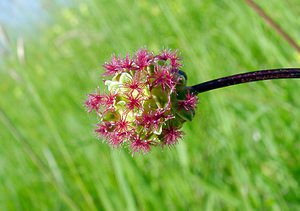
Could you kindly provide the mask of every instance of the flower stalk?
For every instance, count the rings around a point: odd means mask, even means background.
[[[266,22],[284,39],[289,43],[291,47],[292,47],[300,53],[300,47],[296,41],[289,35],[287,31],[286,31],[270,16],[254,1],[252,0],[245,0],[248,5],[252,8],[253,8],[256,13]]]
[[[300,68],[281,68],[279,69],[275,69],[263,70],[251,72],[243,73],[229,76],[216,79],[202,83],[189,87],[189,88],[193,93],[197,94],[217,89],[234,85],[252,82],[258,81],[269,80],[277,79],[296,78],[300,78]]]

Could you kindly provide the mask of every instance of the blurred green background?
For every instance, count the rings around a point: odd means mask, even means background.
[[[110,58],[112,53],[123,55],[127,52],[132,53],[141,47],[146,47],[156,52],[163,48],[179,49],[184,60],[184,70],[188,75],[190,85],[219,77],[241,72],[269,68],[300,66],[299,55],[254,12],[242,1],[210,0],[206,1],[166,0],[142,0],[114,1],[102,0],[70,1],[67,5],[44,0],[42,5],[47,14],[45,23],[34,24],[28,29],[22,24],[11,30],[5,21],[1,24],[0,95],[0,210],[300,210],[300,80],[284,80],[261,82],[232,87],[201,94],[195,119],[184,126],[185,138],[172,149],[155,149],[146,155],[131,156],[126,150],[114,149],[98,140],[93,131],[98,120],[92,114],[88,114],[83,106],[86,96],[102,83],[99,77],[103,72],[101,65]],[[300,0],[265,0],[258,3],[292,36],[300,41]],[[36,14],[32,12],[22,16]]]

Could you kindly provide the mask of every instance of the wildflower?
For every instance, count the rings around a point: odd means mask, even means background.
[[[128,70],[135,70],[136,68],[134,65],[134,63],[132,59],[131,60],[129,56],[128,53],[124,59],[120,61],[120,67]]]
[[[132,79],[130,80],[129,80],[123,84],[123,87],[128,89],[130,93],[133,93],[134,91],[138,91],[137,92],[142,94],[142,91],[146,84],[142,82],[142,80],[140,76],[140,74],[136,73]]]
[[[90,94],[89,93],[88,98],[85,103],[86,107],[88,108],[88,112],[91,112],[93,110],[98,111],[102,102],[103,98],[104,97],[99,94]]]
[[[102,122],[97,125],[99,127],[94,131],[99,134],[99,137],[107,138],[110,134],[112,130],[113,126],[112,128],[112,123],[107,121],[103,122]]]
[[[136,152],[141,152],[148,153],[146,152],[150,151],[150,145],[151,141],[148,141],[140,139],[141,138],[137,136],[135,137],[134,138],[134,139],[131,144],[132,154],[134,154]]]
[[[165,145],[170,146],[175,145],[178,141],[178,140],[182,138],[183,132],[178,129],[174,127],[170,127],[165,129],[164,129],[162,133],[163,138]]]
[[[116,148],[120,146],[125,140],[127,136],[128,135],[124,132],[114,132],[116,133],[112,133],[110,137],[108,137],[108,141],[110,145],[111,144],[114,147]]]
[[[138,51],[137,52],[135,55],[135,60],[134,58],[135,63],[138,67],[139,70],[142,70],[150,64],[153,57],[154,56],[150,53],[149,53],[147,49],[142,49]]]
[[[163,60],[168,61],[169,59],[170,64],[173,69],[177,69],[182,66],[180,62],[180,59],[177,53],[177,51],[171,52],[173,51],[167,50],[162,50],[162,52],[158,55],[155,57],[161,60]]]
[[[151,84],[150,89],[152,89],[154,87],[162,86],[160,87],[164,90],[166,90],[168,88],[171,90],[173,90],[175,86],[178,81],[175,78],[174,80],[175,75],[176,74],[172,73],[168,67],[164,67],[156,66],[154,69],[154,73],[152,77],[150,78],[153,78],[153,82]]]
[[[136,124],[143,127],[145,131],[154,132],[158,131],[161,129],[161,125],[168,120],[174,118],[174,116],[169,114],[170,115],[166,115],[167,112],[165,110],[161,109],[156,109],[158,110],[150,111],[149,111],[142,115],[136,118]],[[160,133],[159,131],[158,133]],[[165,122],[162,122],[163,121]]]
[[[183,108],[188,111],[190,110],[194,110],[196,108],[197,102],[197,96],[195,94],[191,94],[189,90],[186,94],[185,99],[183,100],[179,100],[178,103],[180,108]]]
[[[114,55],[113,56],[110,63],[106,63],[103,65],[106,70],[106,71],[103,75],[103,76],[107,76],[116,74],[117,73],[121,70],[121,59],[119,58]]]
[[[127,54],[125,58],[113,56],[110,62],[103,64],[106,71],[102,76],[111,77],[110,79],[104,80],[108,90],[106,94],[90,94],[85,104],[89,111],[96,111],[99,118],[99,123],[95,132],[108,143],[114,147],[119,147],[123,146],[128,147],[132,154],[137,153],[148,153],[153,146],[172,146],[177,143],[183,134],[180,130],[184,122],[191,119],[194,114],[194,110],[197,102],[197,98],[189,92],[186,86],[186,75],[178,69],[181,65],[181,62],[176,51],[163,50],[159,54],[155,55],[146,49],[141,49],[136,52],[132,58]]]
[[[132,93],[128,93],[124,94],[126,95],[127,104],[126,104],[129,111],[133,111],[135,109],[142,109],[143,96],[139,93],[135,95]]]

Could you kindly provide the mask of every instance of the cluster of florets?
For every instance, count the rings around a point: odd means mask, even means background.
[[[124,58],[113,56],[110,62],[103,64],[106,71],[103,75],[113,77],[109,80],[105,80],[105,84],[108,89],[108,93],[104,94],[98,93],[89,94],[85,104],[89,112],[95,111],[100,120],[97,126],[96,133],[114,147],[126,146],[133,152],[148,152],[152,146],[171,146],[177,143],[182,137],[183,133],[180,129],[185,121],[191,120],[195,113],[195,109],[197,102],[197,97],[190,92],[186,85],[186,75],[180,70],[181,64],[177,51],[162,50],[157,56],[145,49],[141,49],[135,53],[132,58],[128,55]]]

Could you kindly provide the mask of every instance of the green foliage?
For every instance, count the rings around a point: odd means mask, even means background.
[[[17,55],[17,50],[13,50],[0,69],[0,210],[215,210],[300,210],[300,115],[299,80],[283,80],[252,83],[201,94],[195,118],[184,126],[185,138],[173,149],[155,149],[147,155],[131,157],[125,150],[113,150],[107,145],[96,139],[93,133],[95,118],[85,112],[83,105],[87,93],[93,92],[102,73],[101,64],[110,58],[112,53],[124,55],[144,46],[155,51],[165,47],[180,50],[190,85],[218,77],[241,72],[276,67],[300,66],[297,56],[292,48],[260,19],[243,1],[188,1],[183,0],[169,1],[126,1],[89,0],[76,2],[70,9],[60,8],[55,12],[55,21],[35,39],[24,43],[24,59]],[[294,37],[300,37],[298,16],[300,8],[297,0],[273,0],[271,4],[261,2],[261,6],[269,13]],[[17,49],[12,39],[11,48]]]

